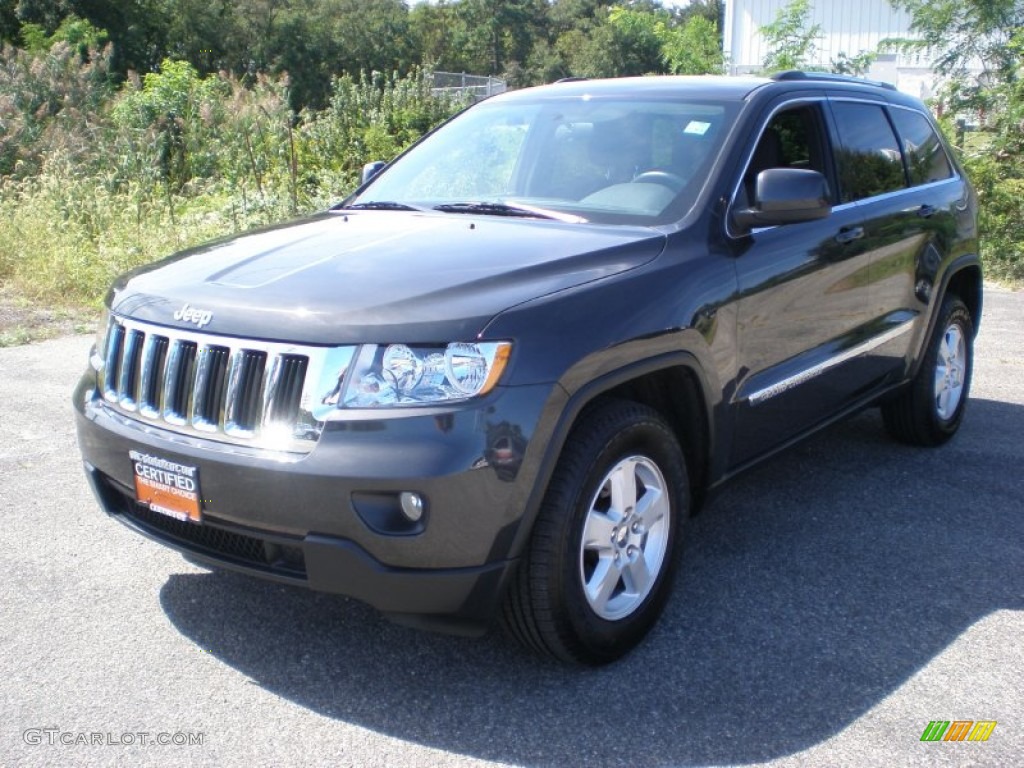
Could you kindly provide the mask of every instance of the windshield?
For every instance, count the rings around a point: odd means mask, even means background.
[[[371,182],[349,205],[368,207],[397,206],[438,209],[451,213],[474,213],[646,225],[671,222],[682,217],[694,203],[738,105],[727,103],[575,97],[562,99],[491,101],[475,106],[429,136]]]

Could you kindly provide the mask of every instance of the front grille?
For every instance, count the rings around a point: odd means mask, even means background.
[[[338,391],[353,356],[354,347],[312,347],[231,338],[162,327],[112,316],[105,337],[105,349],[98,351],[100,389],[106,402],[124,415],[182,433],[222,441],[290,451],[308,452],[319,436],[327,413],[332,408],[330,396]]]

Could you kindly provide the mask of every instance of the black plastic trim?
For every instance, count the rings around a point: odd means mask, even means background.
[[[931,338],[942,305],[953,277],[968,268],[977,267],[980,272],[983,268],[980,257],[976,254],[965,254],[952,261],[943,273],[938,289],[932,292],[933,300],[925,332],[921,338],[919,346],[914,355],[907,379],[912,380],[920,368],[924,356],[923,352]],[[973,330],[976,338],[980,325],[981,315],[983,308],[983,287],[979,285],[977,298],[977,316],[972,318],[974,326]]]
[[[583,410],[597,398],[623,384],[646,375],[681,366],[692,372],[699,382],[700,394],[708,425],[706,453],[709,460],[714,456],[716,436],[718,432],[716,428],[709,385],[697,358],[692,353],[682,351],[658,355],[611,371],[591,381],[570,395],[559,415],[559,420],[548,440],[546,450],[528,498],[513,542],[509,551],[511,556],[518,557],[528,539],[556,465],[569,434]]]

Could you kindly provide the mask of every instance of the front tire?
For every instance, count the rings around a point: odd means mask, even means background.
[[[689,512],[689,487],[683,454],[673,432],[655,410],[632,402],[608,401],[584,414],[568,439],[550,483],[529,544],[507,595],[503,618],[510,633],[532,650],[557,659],[595,665],[614,661],[636,646],[659,618],[670,589],[681,528]]]
[[[943,301],[932,337],[929,341],[920,369],[906,390],[882,407],[883,420],[890,435],[902,442],[914,445],[935,446],[943,444],[955,434],[962,421],[968,398],[973,368],[973,320],[965,304],[955,295],[950,295]]]

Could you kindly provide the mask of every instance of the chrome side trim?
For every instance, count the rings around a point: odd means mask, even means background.
[[[913,328],[915,320],[911,319],[900,324],[879,335],[865,341],[838,354],[769,386],[758,390],[747,396],[746,400],[753,406],[760,404],[814,378],[843,363],[871,351],[908,332]]]

